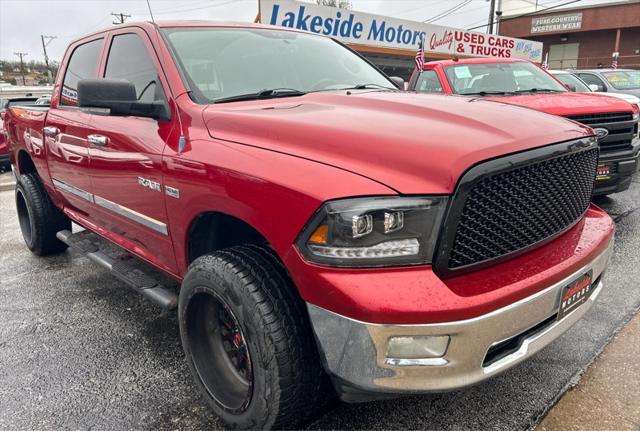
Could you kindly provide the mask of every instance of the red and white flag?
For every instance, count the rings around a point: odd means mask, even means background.
[[[619,54],[618,52],[614,52],[612,58],[613,56],[611,67],[613,69],[617,69],[618,65],[618,60]]]
[[[422,70],[424,66],[424,34],[423,37],[420,39],[418,49],[415,56],[415,62],[417,67],[419,71],[423,71]]]

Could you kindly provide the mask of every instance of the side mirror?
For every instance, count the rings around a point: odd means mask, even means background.
[[[401,77],[395,76],[388,77],[394,84],[397,88],[401,90],[405,90],[405,81]]]
[[[574,92],[576,91],[576,86],[570,83],[563,84],[569,91]]]
[[[588,86],[591,91],[594,92],[598,92],[600,87],[601,86],[599,86],[595,84],[589,84]]]
[[[120,116],[136,116],[152,118],[159,120],[170,120],[169,109],[166,103],[162,101],[146,102],[141,102],[137,100],[135,87],[131,82],[124,80],[104,78],[99,79],[84,79],[79,81],[77,90],[79,107],[84,108],[97,108],[108,109],[109,115]]]

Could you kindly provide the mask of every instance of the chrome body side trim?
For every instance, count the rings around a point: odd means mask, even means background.
[[[90,193],[74,186],[68,184],[62,181],[53,178],[53,182],[55,187],[61,190],[86,200],[90,202],[94,202],[93,199],[93,195]]]
[[[96,195],[94,195],[86,191],[73,186],[54,178],[53,179],[54,186],[58,189],[72,194],[107,209],[164,235],[168,235],[168,229],[166,224],[150,217]]]
[[[571,282],[591,270],[593,283],[599,280],[607,265],[613,246],[613,238],[604,251],[582,268],[564,279],[535,294],[502,308],[481,316],[464,320],[431,324],[378,324],[359,321],[332,312],[308,303],[307,308],[325,368],[340,384],[362,393],[373,394],[423,393],[451,390],[475,384],[499,373],[525,360],[563,334],[589,310],[603,289],[601,280],[587,301],[560,320],[554,320],[540,330],[525,337],[516,352],[507,352],[505,357],[483,365],[489,349],[501,341],[520,335],[557,314],[563,289]],[[403,359],[386,357],[388,341],[391,337],[440,336],[449,335],[451,339],[446,353],[442,358]]]
[[[94,196],[95,204],[102,207],[110,210],[122,216],[134,221],[147,227],[164,235],[168,235],[167,225],[166,224],[128,208],[98,196]]]

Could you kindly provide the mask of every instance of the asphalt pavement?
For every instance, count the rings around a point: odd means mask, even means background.
[[[197,395],[185,365],[175,313],[161,311],[75,251],[43,259],[31,255],[23,243],[15,214],[13,191],[3,191],[0,197],[0,429],[191,430],[216,429],[222,426]],[[316,429],[443,429],[452,430],[483,429],[508,430],[532,428],[575,382],[613,336],[640,309],[640,177],[636,177],[631,190],[596,201],[616,219],[618,228],[613,258],[604,279],[605,288],[592,310],[572,329],[529,361],[489,381],[466,390],[357,405],[340,404],[315,420],[309,427]]]

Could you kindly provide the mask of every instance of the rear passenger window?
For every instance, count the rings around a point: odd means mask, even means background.
[[[74,49],[67,66],[63,83],[61,98],[61,105],[78,106],[77,87],[78,80],[89,78],[95,78],[98,60],[101,51],[103,39],[101,38],[78,46]]]
[[[434,70],[425,70],[420,73],[415,87],[416,91],[422,92],[433,93],[440,93],[443,91],[438,78]]]
[[[151,102],[164,99],[162,88],[158,80],[158,74],[147,49],[142,39],[136,34],[126,34],[115,36],[113,39],[108,56],[105,74],[106,78],[124,79],[134,84],[136,90],[137,100],[145,102]]]

